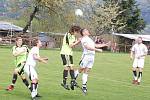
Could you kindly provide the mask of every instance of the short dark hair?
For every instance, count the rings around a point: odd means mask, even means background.
[[[33,38],[32,44],[33,46],[37,46],[37,44],[39,40],[38,38]]]
[[[17,40],[22,39],[22,37],[16,37],[16,41],[19,41]]]
[[[81,28],[82,27],[78,26],[74,25],[73,27],[72,25],[69,31],[69,33],[76,32],[80,32]]]

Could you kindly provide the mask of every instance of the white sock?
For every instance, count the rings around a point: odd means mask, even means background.
[[[141,76],[138,78],[138,82],[141,82],[142,77]]]
[[[134,80],[137,80],[137,77],[134,77]]]
[[[32,98],[36,96],[36,91],[34,86],[33,89],[31,93],[31,96]]]
[[[84,86],[87,82],[88,74],[84,73],[83,72],[82,79],[82,83]]]
[[[33,89],[31,93],[32,98],[36,96],[38,92],[38,83],[36,89],[34,84],[34,86]]]
[[[74,73],[75,78],[77,78],[79,74],[79,71],[77,70],[75,70]]]

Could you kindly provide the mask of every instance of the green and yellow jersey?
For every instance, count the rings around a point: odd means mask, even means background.
[[[15,57],[15,66],[18,67],[20,67],[18,65],[26,61],[29,50],[29,48],[25,45],[20,46],[22,47],[13,46],[12,50],[14,55],[15,52],[20,52],[24,50],[27,52],[24,52],[16,56]]]
[[[63,39],[63,42],[60,54],[69,55],[73,55],[73,52],[71,47],[68,46],[76,41],[76,39],[75,35],[69,34],[71,33],[66,33]]]

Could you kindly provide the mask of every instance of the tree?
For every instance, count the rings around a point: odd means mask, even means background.
[[[34,7],[33,5],[34,8],[30,15],[29,20],[23,30],[23,33],[25,33],[31,25],[31,23],[33,19],[34,18],[35,18],[37,13],[42,9],[46,8],[49,9],[49,13],[53,12],[57,13],[58,8],[60,10],[61,9],[61,5],[62,5],[64,1],[62,0],[33,0],[33,3]]]
[[[145,22],[144,21],[142,17],[141,19],[141,12],[137,5],[135,0],[125,0],[127,1],[122,0],[121,4],[120,2],[121,8],[122,9],[126,9],[125,13],[124,11],[123,14],[119,17],[122,17],[124,22],[126,21],[127,23],[126,27],[123,29],[122,33],[129,34],[138,34],[139,31],[143,30],[145,26]]]
[[[93,10],[91,11],[93,12],[91,16],[92,16],[91,18],[94,26],[96,27],[96,33],[99,34],[108,33],[112,33],[112,31],[120,33],[123,33],[136,34],[143,29],[144,29],[145,25],[145,23],[141,16],[140,10],[136,4],[135,0],[103,0],[103,3],[97,3],[94,5],[92,7]]]
[[[117,32],[122,30],[126,25],[126,22],[123,22],[121,17],[120,19],[119,16],[126,10],[121,10],[120,7],[119,2],[116,0],[117,1],[112,0],[114,1],[108,0],[104,0],[106,1],[102,4],[97,4],[93,10],[93,14],[92,17],[94,24],[95,22],[96,32],[98,34],[108,33],[112,32],[112,28],[113,30],[113,31]]]
[[[79,23],[80,21],[80,25],[86,24],[87,23],[82,20],[85,18],[81,18],[77,19],[75,13],[74,13],[76,8],[81,8],[85,6],[87,0],[34,0],[34,5],[35,5],[33,10],[30,15],[29,19],[24,29],[24,32],[26,32],[26,31],[31,24],[31,23],[33,19],[34,18],[41,22],[43,21],[44,22],[44,26],[49,28],[46,28],[46,30],[42,29],[45,31],[50,31],[49,27],[50,29],[51,27],[51,31],[56,30],[62,31],[62,29],[66,29],[66,27],[68,27],[74,23],[78,20]],[[94,0],[89,0],[92,1],[96,1]],[[50,26],[45,26],[48,25]],[[43,25],[42,26],[43,28]]]

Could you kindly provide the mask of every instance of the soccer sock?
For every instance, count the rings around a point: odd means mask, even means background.
[[[68,70],[64,70],[63,73],[63,84],[66,84],[66,82],[68,75]]]
[[[36,96],[37,94],[37,83],[31,83],[31,94],[32,98]]]
[[[142,72],[139,72],[138,78],[138,82],[141,82],[142,74]]]
[[[28,81],[26,80],[28,79],[22,79],[23,83],[30,89],[30,86]]]
[[[87,80],[88,76],[88,74],[84,73],[83,72],[82,79],[82,83],[83,87],[86,87]]]
[[[70,70],[70,75],[72,80],[75,80],[74,71],[75,70]]]
[[[75,70],[74,73],[75,78],[76,80],[79,74],[79,71],[77,70]]]
[[[16,83],[17,79],[17,74],[13,74],[12,85],[14,85]]]
[[[135,71],[133,71],[133,74],[134,80],[137,80],[137,72]]]

